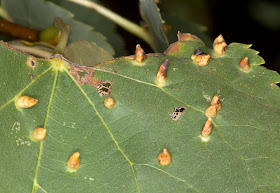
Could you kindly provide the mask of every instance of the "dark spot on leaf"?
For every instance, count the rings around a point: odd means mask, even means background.
[[[180,117],[181,117],[183,113],[186,109],[186,107],[178,107],[174,109],[173,113],[169,114],[172,118],[172,120],[177,121],[178,121]]]
[[[31,80],[32,79],[34,79],[32,78],[36,75],[29,73],[28,74]]]
[[[34,69],[37,65],[37,62],[34,58],[30,56],[30,58],[29,56],[26,63],[30,68]]]
[[[110,95],[110,94],[112,90],[111,91],[112,86],[112,82],[108,81],[106,81],[102,82],[98,87],[97,85],[98,92],[101,97]]]

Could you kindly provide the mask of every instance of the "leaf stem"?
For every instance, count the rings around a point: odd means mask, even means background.
[[[57,45],[56,46],[54,50],[53,54],[63,54],[64,50],[65,50],[68,39],[69,33],[69,25],[65,24],[60,18],[56,17],[54,21],[54,25],[58,28],[61,34],[60,38]]]
[[[87,0],[67,0],[69,1],[83,6],[87,8],[95,10],[95,11],[114,22],[118,25],[124,29],[140,38],[150,45],[154,50],[154,46],[155,48],[151,34],[144,28],[128,20],[106,8],[94,2]]]

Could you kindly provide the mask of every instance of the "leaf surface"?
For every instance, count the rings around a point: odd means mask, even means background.
[[[248,45],[233,43],[228,46],[225,55],[217,56],[199,40],[191,40],[172,44],[164,54],[149,54],[142,66],[136,65],[133,56],[119,58],[93,67],[85,67],[77,65],[71,65],[55,58],[47,61],[38,60],[34,69],[29,67],[26,63],[28,56],[8,48],[2,43],[0,49],[1,63],[0,86],[2,95],[0,99],[0,115],[2,119],[0,126],[0,136],[2,157],[0,161],[0,185],[4,192],[45,192],[133,192],[279,192],[279,169],[280,143],[278,139],[279,133],[280,104],[279,100],[280,90],[275,83],[280,81],[280,75],[259,65],[265,62],[254,50],[250,49]],[[213,120],[213,130],[207,143],[202,141],[200,137],[201,130],[206,120],[204,113],[214,95],[219,95],[222,101],[222,108]],[[212,56],[208,65],[204,67],[197,66],[189,59],[198,47]],[[14,101],[20,95],[27,95],[38,99],[40,103],[28,109],[16,109]],[[166,84],[162,86],[156,85],[156,75],[160,65],[165,59],[169,59]],[[81,164],[76,173],[68,173],[66,163],[73,152],[80,152]],[[47,127],[47,136],[43,142],[34,142],[30,138],[33,129],[39,126]],[[156,157],[166,147],[172,156],[172,162],[167,166],[160,166]],[[116,100],[115,108],[108,110],[104,105],[106,90],[101,89],[110,85],[110,96]],[[239,61],[246,56],[250,58],[251,72],[245,73],[239,69]],[[178,107],[187,107],[178,121],[173,121],[170,115]]]
[[[113,56],[107,52],[103,49],[99,47],[93,42],[80,40],[81,41],[76,41],[67,46],[64,52],[64,57],[71,61],[71,62],[79,64],[85,66],[92,66],[96,64],[100,63],[113,59]]]

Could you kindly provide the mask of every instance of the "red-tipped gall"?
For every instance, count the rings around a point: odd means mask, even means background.
[[[166,80],[167,74],[168,59],[165,59],[163,63],[161,64],[157,73],[157,77],[156,80],[157,78],[157,83],[162,84],[164,84]]]
[[[145,59],[146,57],[145,52],[139,44],[136,45],[135,54],[135,61],[139,63],[142,63]]]

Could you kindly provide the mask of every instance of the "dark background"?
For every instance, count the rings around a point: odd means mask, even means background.
[[[248,44],[253,44],[252,48],[260,52],[260,54],[266,61],[265,67],[280,72],[280,59],[279,48],[276,47],[280,45],[280,0],[269,0],[263,1],[259,0],[237,1],[213,0],[161,0],[158,6],[161,7],[164,3],[168,3],[170,6],[170,10],[180,9],[186,20],[191,20],[207,27],[208,29],[207,33],[212,40],[220,34],[223,35],[227,43],[236,42]],[[138,0],[120,0],[116,1],[108,0],[103,0],[102,4],[123,16],[139,24],[142,20],[138,8]],[[149,46],[133,35],[118,27],[118,31],[124,38],[126,42],[126,47],[130,54],[133,54],[136,44],[140,43],[142,45]],[[168,10],[164,9],[162,14],[164,20],[164,15]],[[152,50],[144,49],[148,52],[152,52]]]

